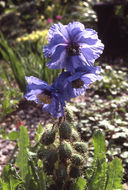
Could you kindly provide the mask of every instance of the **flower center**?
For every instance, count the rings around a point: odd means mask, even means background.
[[[73,42],[69,44],[66,49],[68,55],[71,56],[79,55],[80,53],[79,49],[79,45],[76,43]]]
[[[43,93],[39,94],[37,95],[39,96],[37,96],[40,103],[49,104],[53,103],[52,102],[51,96],[51,92],[47,90],[46,89]]]
[[[75,89],[79,88],[82,88],[84,84],[85,83],[81,80],[79,79],[75,79],[77,80],[72,81],[72,88],[77,88]]]

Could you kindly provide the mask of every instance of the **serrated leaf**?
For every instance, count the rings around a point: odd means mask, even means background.
[[[42,133],[43,133],[43,128],[39,122],[38,126],[38,130],[37,128],[35,139],[37,143],[38,142]]]
[[[88,169],[86,173],[87,174],[88,182],[88,190],[103,190],[106,184],[107,174],[107,164],[105,160],[106,155],[106,151],[105,140],[103,134],[102,135],[101,131],[97,131],[93,136],[94,152],[94,160],[91,168]]]
[[[27,149],[29,145],[29,140],[27,130],[24,126],[21,126],[20,129],[20,134],[18,142],[19,150],[18,157],[17,155],[16,165],[19,167],[21,174],[22,179],[25,180],[25,178],[28,173],[28,154]]]
[[[104,159],[105,159],[106,155],[106,149],[105,140],[103,135],[101,131],[99,130],[100,131],[96,131],[93,136],[94,151],[94,155],[95,159],[98,158],[99,160]]]
[[[45,190],[46,190],[46,175],[43,171],[39,171],[38,176],[39,174],[40,181],[39,179],[39,184],[38,184],[40,189]]]
[[[123,168],[121,162],[121,160],[120,159],[116,157],[115,159],[110,162],[108,172],[108,178],[106,190],[111,190],[109,189],[113,190],[117,190],[118,189],[123,190],[122,183],[121,185],[123,174]]]
[[[0,182],[2,189],[3,190],[15,190],[16,188],[21,182],[17,177],[15,170],[15,169],[12,168],[11,170],[11,165],[6,165],[4,168],[4,169],[2,173],[2,179],[1,177]]]
[[[88,189],[90,190],[94,189],[92,190],[103,190],[105,186],[107,178],[107,164],[104,160],[103,162],[104,163],[102,163],[97,160],[97,162],[94,168],[94,170],[91,180],[90,184],[88,185]]]
[[[9,140],[13,140],[11,141],[16,140],[19,138],[19,131],[14,131],[10,133],[9,134],[8,136]]]
[[[86,180],[80,177],[79,177],[76,182],[71,185],[71,189],[74,190],[84,190],[86,186]]]

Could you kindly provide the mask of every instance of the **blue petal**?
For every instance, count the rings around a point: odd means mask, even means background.
[[[88,64],[84,57],[82,58],[81,54],[80,56],[68,56],[66,60],[66,68],[67,70],[72,72],[73,73],[74,73],[76,68],[79,67],[83,67]]]
[[[61,69],[65,67],[66,65],[66,55],[67,57],[66,52],[65,46],[58,46],[56,49],[56,50],[52,56],[51,55],[51,59],[47,64],[47,66],[52,69]]]
[[[28,90],[26,94],[23,96],[29,101],[33,101],[37,103],[39,103],[38,100],[37,95],[42,93],[42,90],[38,89],[34,90]]]
[[[69,35],[66,29],[66,26],[61,24],[62,23],[60,23],[52,25],[50,29],[49,28],[48,37],[47,38],[49,42],[50,42],[52,38],[54,38],[56,34],[57,34],[61,35],[64,40],[68,42],[69,40]]]
[[[27,90],[32,90],[41,89],[45,89],[50,90],[51,88],[46,82],[41,80],[37,78],[32,76],[28,77],[26,76],[25,78],[28,84],[27,86]]]
[[[102,53],[102,49],[99,47],[96,48],[92,46],[93,47],[83,48],[82,47],[81,52],[88,63],[88,64],[93,66],[93,65],[95,61],[100,55]]]
[[[66,46],[66,44],[63,38],[61,38],[63,37],[58,34],[56,34],[52,40],[51,40],[49,44],[48,44],[43,48],[43,52],[46,58],[47,57],[48,58],[49,56],[49,58],[53,55],[56,50],[57,47],[60,46]]]

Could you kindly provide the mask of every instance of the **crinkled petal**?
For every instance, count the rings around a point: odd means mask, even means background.
[[[43,52],[46,58],[51,58],[54,53],[55,52],[57,47],[60,46],[64,46],[64,47],[68,45],[64,42],[64,41],[62,37],[63,36],[61,36],[57,34],[56,34],[49,44],[48,44],[43,48]]]
[[[29,101],[34,101],[35,103],[39,103],[37,96],[37,95],[42,93],[42,90],[41,89],[29,90],[31,89],[27,90],[26,94],[23,96]]]
[[[52,56],[51,59],[47,64],[48,67],[52,69],[61,69],[65,67],[66,65],[66,58],[67,54],[66,56],[66,51],[64,46],[58,46],[56,49],[56,50]]]
[[[48,85],[46,82],[39,79],[33,76],[27,77],[29,76],[25,76],[25,78],[28,84],[31,85],[29,84],[42,85]]]
[[[91,48],[89,47],[87,48],[83,48],[82,47],[81,52],[86,60],[86,61],[88,64],[89,65],[93,66],[95,61],[100,55],[102,52],[102,48],[101,50],[99,46],[98,48],[92,47]]]
[[[67,29],[70,33],[71,32],[74,30],[72,29],[79,28],[79,31],[83,31],[85,28],[83,24],[79,22],[77,22],[73,21],[75,22],[71,22],[67,25]]]
[[[78,56],[67,56],[66,63],[66,67],[67,71],[69,71],[73,73],[74,73],[76,68],[79,67],[83,67],[87,65],[88,65],[88,63],[84,56],[81,54]]]
[[[98,36],[96,31],[92,29],[85,29],[85,30],[77,34],[74,40],[80,44],[87,43],[91,44],[90,45],[94,43],[93,41],[96,40],[98,40]],[[91,42],[89,41],[94,40]]]
[[[82,23],[78,22],[71,22],[73,23],[69,23],[66,28],[67,28],[68,34],[69,32],[69,37],[70,37],[69,41],[71,41],[75,42],[75,40],[76,36],[84,30],[84,25]]]
[[[28,77],[26,76],[25,78],[28,84],[27,86],[27,90],[32,90],[41,89],[45,89],[50,90],[51,88],[46,82],[39,79],[33,76]]]
[[[68,42],[69,38],[69,35],[66,29],[66,25],[64,25],[60,23],[52,25],[50,29],[49,28],[48,37],[47,38],[49,42],[50,42],[53,37],[55,37],[56,34],[60,34],[58,35],[62,36],[62,38],[66,41],[64,42]]]

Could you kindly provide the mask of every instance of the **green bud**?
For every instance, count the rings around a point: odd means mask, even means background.
[[[66,109],[66,120],[71,123],[73,122],[73,112],[71,108],[70,110],[70,106],[66,106],[65,111]]]
[[[73,164],[77,166],[81,165],[82,164],[84,159],[83,158],[81,155],[77,154],[73,154],[71,158],[72,165]]]
[[[65,180],[67,176],[67,171],[65,167],[63,166],[59,166],[59,167],[56,171],[56,175],[57,181],[63,182]]]
[[[76,178],[80,177],[81,173],[80,174],[80,169],[77,167],[75,167],[71,166],[69,174],[71,176],[69,177]]]
[[[60,159],[67,159],[71,157],[72,153],[72,148],[70,144],[67,142],[65,141],[61,143],[59,147],[59,151]]]
[[[44,145],[49,145],[53,143],[55,139],[55,130],[49,130],[45,132],[44,132],[41,138],[41,143]]]
[[[43,159],[46,155],[48,153],[48,149],[43,148],[39,150],[37,154],[39,159]]]
[[[75,150],[79,152],[80,153],[85,153],[87,150],[87,144],[83,142],[75,142],[74,145]]]
[[[79,139],[79,135],[77,131],[74,129],[72,129],[72,141],[77,141]]]
[[[70,139],[72,131],[72,128],[65,120],[61,125],[59,129],[59,134],[61,139]]]
[[[58,159],[58,155],[56,150],[51,150],[47,153],[46,158],[46,160],[48,163],[53,165]]]

